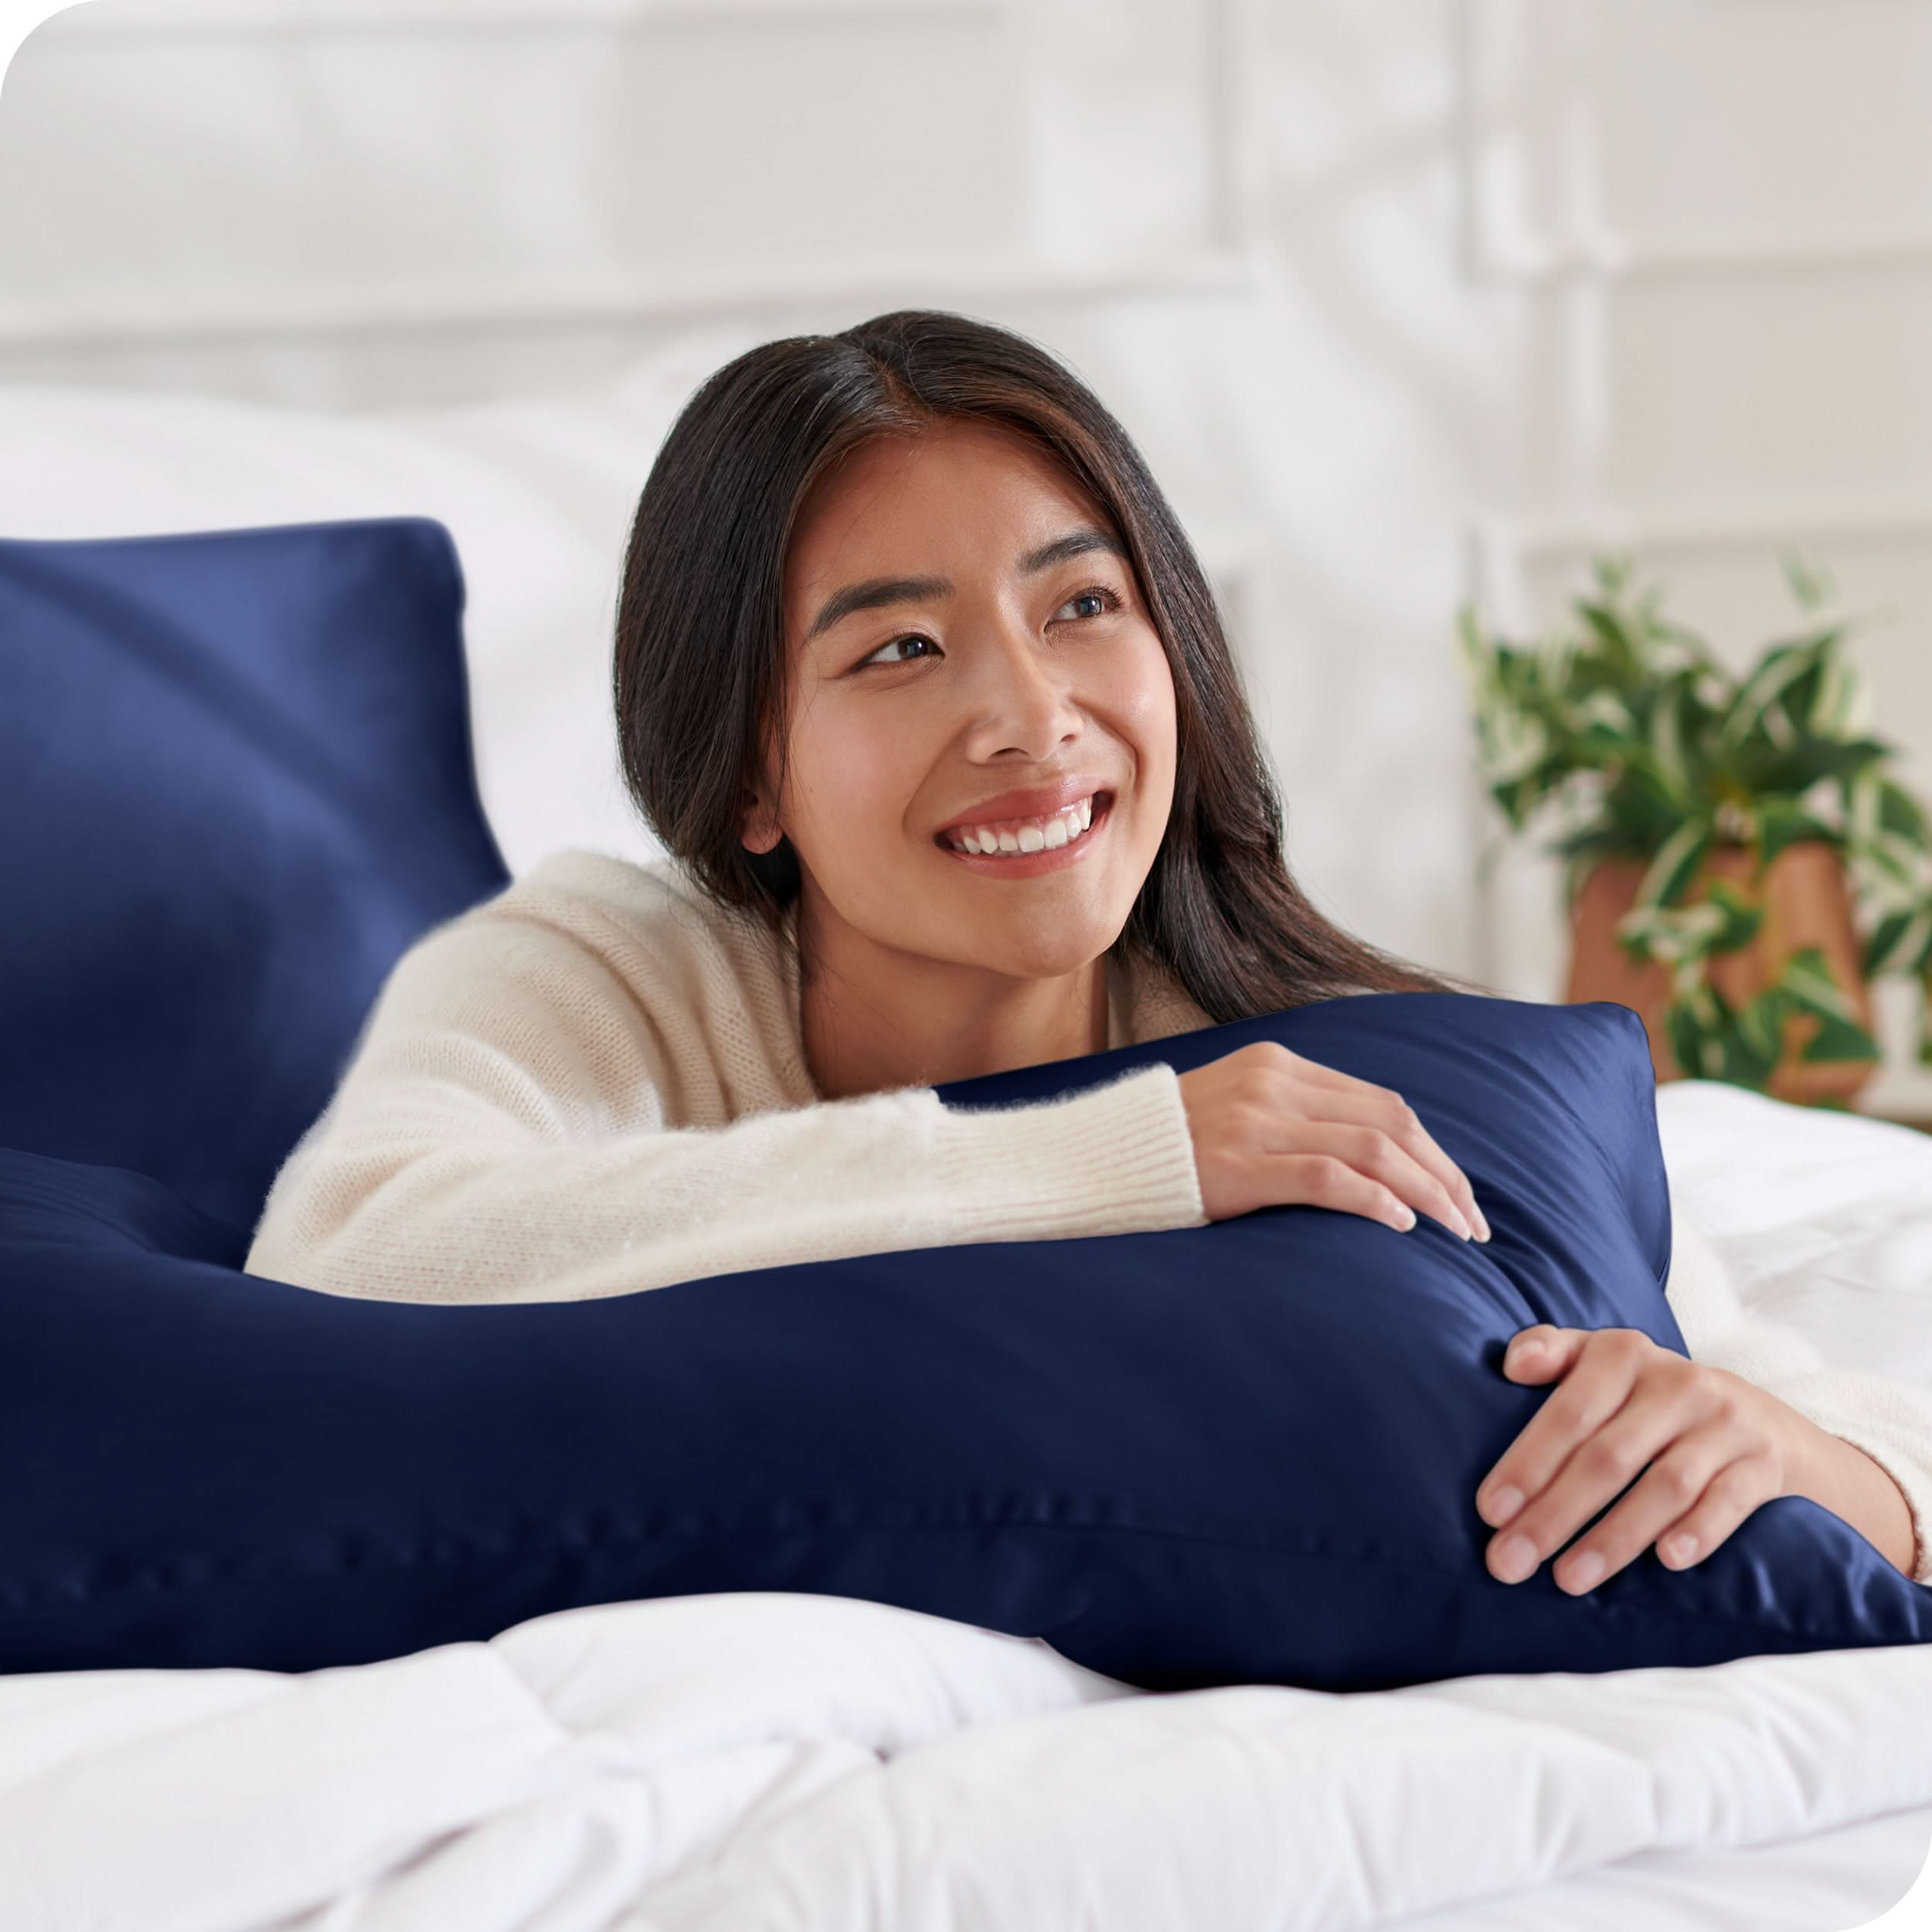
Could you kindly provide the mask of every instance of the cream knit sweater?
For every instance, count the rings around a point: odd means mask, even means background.
[[[1177,1073],[1159,1061],[1067,1098],[998,1109],[949,1110],[929,1086],[823,1101],[804,1062],[796,971],[759,926],[723,913],[672,859],[641,865],[591,851],[555,853],[495,897],[424,934],[397,963],[369,1015],[335,1095],[277,1174],[244,1264],[250,1273],[339,1295],[434,1302],[571,1301],[637,1291],[716,1274],[908,1248],[1198,1226],[1206,1222]],[[1802,1335],[1747,1314],[1715,1250],[1678,1211],[1667,1296],[1691,1353],[1760,1385],[1884,1465],[1908,1498],[1919,1538],[1914,1575],[1932,1583],[1932,1395],[1891,1379],[1828,1365]],[[1108,960],[1109,1046],[1155,1039],[1211,1023],[1174,981]]]

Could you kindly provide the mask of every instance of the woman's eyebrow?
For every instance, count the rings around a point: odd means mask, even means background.
[[[946,597],[954,590],[953,580],[942,575],[918,577],[872,579],[848,585],[832,594],[821,605],[806,635],[807,644],[852,614],[902,603]],[[1024,553],[1017,560],[1016,568],[1022,576],[1037,574],[1077,555],[1104,549],[1127,561],[1128,553],[1122,543],[1111,533],[1094,526],[1081,526]]]

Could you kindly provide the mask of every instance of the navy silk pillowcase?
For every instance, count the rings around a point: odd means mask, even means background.
[[[1631,1011],[1430,994],[1362,995],[939,1089],[949,1105],[991,1106],[1073,1092],[1158,1058],[1184,1071],[1261,1039],[1402,1093],[1473,1184],[1495,1239],[1466,1245],[1426,1218],[1410,1233],[1320,1207],[1274,1207],[1205,1227],[1074,1240],[966,1245],[747,1271],[584,1304],[436,1308],[335,1298],[236,1273],[245,1236],[185,1206],[154,1179],[27,1153],[0,1158],[0,1438],[15,1478],[0,1492],[0,1669],[231,1665],[292,1669],[358,1662],[492,1634],[532,1615],[602,1600],[733,1590],[805,1591],[868,1598],[1045,1640],[1079,1663],[1155,1690],[1265,1681],[1350,1691],[1490,1672],[1588,1671],[1927,1640],[1932,1600],[1853,1529],[1808,1499],[1767,1503],[1702,1563],[1677,1573],[1647,1554],[1584,1597],[1489,1576],[1475,1490],[1549,1392],[1509,1383],[1498,1366],[1508,1338],[1530,1323],[1634,1327],[1681,1348],[1663,1292],[1672,1239],[1646,1037]]]
[[[400,518],[108,539],[0,543],[0,896],[9,924],[0,967],[7,1044],[0,1086],[0,1145],[151,1174],[216,1219],[251,1226],[280,1162],[332,1094],[362,1019],[396,958],[424,929],[501,889],[509,878],[478,802],[471,762],[461,623],[464,590],[448,532],[427,519]]]

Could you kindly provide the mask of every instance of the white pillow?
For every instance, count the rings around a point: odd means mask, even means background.
[[[662,849],[628,801],[619,776],[610,687],[611,635],[624,543],[638,494],[670,423],[699,382],[764,335],[751,325],[687,332],[605,382],[466,406],[331,414],[192,394],[0,383],[0,537],[78,538],[155,533],[397,514],[430,515],[447,526],[457,544],[468,588],[466,632],[480,789],[508,864],[519,875],[551,850],[577,845],[648,860]]]

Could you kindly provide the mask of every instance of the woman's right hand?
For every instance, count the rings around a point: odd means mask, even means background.
[[[1204,1209],[1210,1222],[1230,1218],[1265,1206],[1307,1204],[1360,1214],[1405,1231],[1414,1225],[1413,1209],[1429,1213],[1462,1238],[1489,1239],[1489,1230],[1467,1179],[1435,1143],[1398,1094],[1301,1057],[1274,1041],[1259,1041],[1178,1077],[1192,1136]]]

